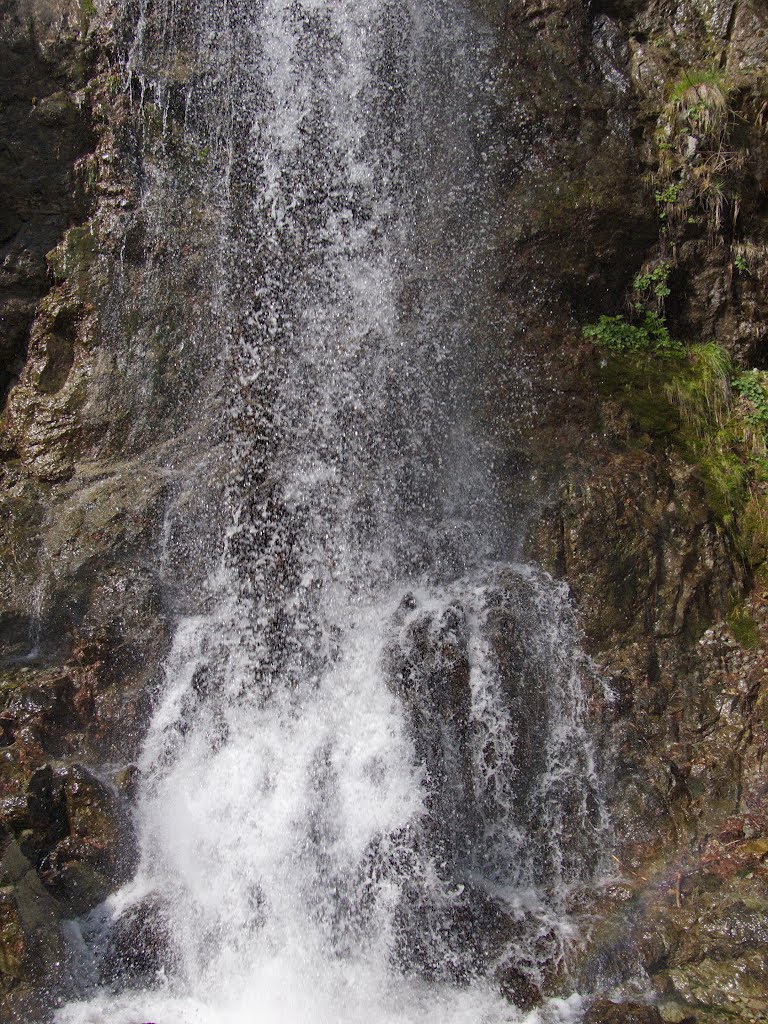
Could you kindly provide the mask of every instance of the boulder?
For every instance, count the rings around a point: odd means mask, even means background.
[[[664,1020],[656,1007],[648,1005],[628,1002],[618,1003],[603,999],[599,999],[593,1003],[584,1016],[584,1024],[664,1024]]]

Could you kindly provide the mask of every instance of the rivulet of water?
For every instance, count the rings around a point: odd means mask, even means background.
[[[516,563],[516,530],[497,498],[483,435],[467,402],[493,259],[489,214],[493,201],[487,134],[490,36],[467,5],[449,0],[148,0],[131,13],[134,28],[127,54],[135,103],[151,103],[205,158],[216,233],[215,332],[197,331],[226,380],[218,414],[227,425],[227,481],[211,540],[206,583],[186,598],[143,751],[136,817],[141,862],[135,880],[81,925],[94,959],[89,992],[58,1013],[60,1024],[214,1023],[513,1021],[560,963],[570,932],[563,908],[566,891],[598,871],[606,824],[582,708],[581,677],[586,670],[564,591],[543,573]],[[530,1020],[569,1020],[579,1009],[577,997],[548,1001]],[[149,175],[145,200],[162,227],[162,210]],[[185,531],[212,529],[189,516]]]

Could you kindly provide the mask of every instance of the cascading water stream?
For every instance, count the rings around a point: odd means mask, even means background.
[[[485,150],[486,38],[461,4],[432,0],[204,0],[153,5],[140,9],[129,64],[137,92],[184,119],[189,136],[209,148],[217,210],[220,277],[215,323],[226,323],[225,338],[209,338],[211,352],[224,348],[231,461],[220,514],[221,536],[195,609],[179,621],[144,748],[136,820],[141,862],[134,880],[81,926],[94,955],[91,992],[59,1013],[60,1024],[209,1022],[503,1021],[522,1017],[500,990],[523,1002],[558,962],[569,933],[563,909],[565,891],[596,873],[606,825],[581,708],[581,658],[564,591],[540,572],[514,563],[514,524],[507,523],[465,400],[488,279],[490,185]],[[147,954],[125,954],[126,920]],[[550,1001],[549,1018],[568,1016],[569,1004]],[[178,67],[186,62],[196,69],[180,87]]]

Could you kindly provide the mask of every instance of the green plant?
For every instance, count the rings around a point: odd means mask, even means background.
[[[733,261],[733,265],[735,269],[742,273],[749,273],[747,258],[742,252],[735,255]]]
[[[730,412],[731,398],[730,382],[732,370],[729,354],[714,342],[689,347],[688,353],[688,366],[665,387],[666,394],[679,411],[684,422],[697,438],[701,438],[716,428],[723,428]]]
[[[761,282],[768,282],[768,243],[758,242],[748,238],[741,242],[733,244],[731,248],[732,267],[740,273],[747,274]]]
[[[663,318],[654,312],[646,312],[641,324],[628,323],[623,315],[611,316],[602,315],[596,324],[583,327],[583,334],[597,345],[616,353],[633,354],[651,354],[659,356],[680,357],[684,351],[682,344],[670,336]]]
[[[122,79],[120,75],[114,72],[106,77],[105,82],[106,90],[110,96],[115,96],[120,91],[122,84]]]
[[[734,528],[739,514],[744,504],[751,467],[744,447],[745,435],[744,426],[735,409],[731,386],[732,366],[728,353],[715,342],[690,346],[687,350],[687,357],[663,386],[665,395],[680,417],[680,426],[675,436],[678,444],[687,461],[697,467],[709,506],[719,521],[728,528]]]
[[[690,90],[697,90],[702,86],[706,89],[715,88],[722,90],[727,77],[723,69],[717,66],[712,66],[708,68],[688,68],[673,85],[669,97],[670,102],[674,105],[678,105],[685,100],[686,96],[690,96]]]
[[[682,126],[690,129],[695,133],[708,139],[721,139],[727,128],[730,112],[728,97],[730,91],[724,71],[718,67],[706,69],[688,69],[673,86],[670,96],[670,104],[674,117]]]
[[[733,224],[739,216],[740,199],[733,191],[733,172],[745,158],[741,148],[729,146],[730,131],[738,118],[731,102],[735,88],[720,67],[687,69],[671,87],[668,100],[659,117],[656,134],[659,156],[655,195],[662,222],[693,223],[691,216],[695,208],[705,215],[710,243],[714,243],[727,219]]]
[[[733,389],[746,400],[747,408],[743,415],[747,423],[764,431],[768,430],[768,372],[752,369],[740,373],[733,378]]]
[[[660,262],[653,267],[636,275],[633,282],[633,287],[635,291],[643,293],[652,290],[654,295],[662,300],[671,294],[668,282],[671,266],[665,262]]]
[[[667,438],[697,471],[708,505],[717,521],[738,539],[741,520],[753,485],[765,474],[765,435],[768,430],[768,373],[755,379],[754,373],[735,373],[727,352],[715,342],[684,347],[670,336],[663,318],[656,313],[646,313],[641,323],[629,323],[622,317],[601,317],[597,324],[585,328],[583,333],[608,354],[598,368],[598,386],[603,396],[621,403],[648,444],[655,438]]]
[[[681,187],[680,183],[674,183],[661,187],[654,192],[656,202],[660,205],[665,204],[674,204],[678,199]]]

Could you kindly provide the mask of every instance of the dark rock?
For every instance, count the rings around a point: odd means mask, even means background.
[[[540,988],[516,965],[500,967],[494,974],[494,978],[503,996],[516,1006],[519,1010],[526,1011],[531,1009],[541,1001],[542,994]]]
[[[34,771],[27,786],[28,821],[33,834],[39,862],[54,845],[68,834],[68,826],[66,800],[63,777],[48,764]]]
[[[584,1017],[584,1024],[663,1024],[663,1018],[656,1007],[634,1003],[616,1003],[605,1000],[598,1000],[589,1008]]]
[[[0,159],[0,178],[3,184],[0,218],[0,255],[3,271],[0,281],[0,408],[10,385],[19,377],[26,353],[27,337],[37,305],[49,286],[45,270],[44,254],[53,246],[71,218],[81,210],[80,197],[75,187],[74,162],[94,144],[82,108],[73,101],[73,93],[86,84],[88,72],[87,46],[80,34],[81,20],[74,4],[60,3],[60,17],[51,22],[45,3],[5,3],[0,38],[0,129],[7,144]]]
[[[391,644],[386,657],[388,678],[407,709],[418,755],[427,772],[430,816],[441,833],[453,856],[461,856],[469,840],[469,815],[472,802],[471,765],[468,742],[469,684],[469,666],[463,608],[451,607],[438,614],[412,612],[411,619],[397,645]]]
[[[72,963],[60,925],[60,909],[41,884],[31,864],[27,861],[10,835],[0,826],[0,995],[32,985],[47,987],[53,986],[64,995],[73,991]]]
[[[46,884],[66,908],[70,916],[79,916],[101,903],[111,891],[127,878],[135,862],[123,808],[117,795],[82,766],[74,764],[62,778],[61,787],[66,810],[67,834],[49,847],[43,868],[43,876]]]
[[[152,984],[161,970],[170,968],[173,961],[171,938],[165,916],[162,902],[158,897],[150,895],[126,910],[113,925],[106,953],[100,965],[100,972],[104,982],[119,988]]]

